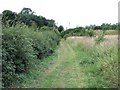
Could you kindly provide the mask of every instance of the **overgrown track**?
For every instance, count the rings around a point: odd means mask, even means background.
[[[43,67],[38,64],[36,71],[34,69],[34,72],[37,72],[38,76],[34,79],[34,78],[30,80],[26,83],[23,83],[25,88],[26,87],[45,88],[82,88],[101,87],[116,87],[117,83],[116,81],[117,79],[117,68],[117,54],[116,56],[117,50],[116,52],[117,48],[117,36],[105,36],[106,40],[100,44],[95,48],[94,39],[95,38],[85,37],[70,37],[66,39],[68,40],[62,40],[60,43],[60,45],[54,55],[49,57],[41,63],[43,63]],[[108,47],[110,47],[115,44],[115,50],[114,50],[111,48]],[[108,71],[112,66],[113,70],[110,72]],[[107,54],[105,55],[101,53],[106,52]],[[100,54],[100,56],[95,56],[98,54]],[[103,69],[103,71],[98,71],[101,69]],[[109,57],[109,55],[112,55],[112,57]],[[111,50],[114,51],[112,54]],[[107,79],[105,79],[109,77],[111,78]],[[91,64],[91,60],[93,60],[92,62]],[[113,78],[114,80],[111,79]],[[106,67],[107,65],[107,69]]]
[[[57,52],[57,60],[52,61],[52,63],[45,72],[44,75],[46,76],[42,77],[42,78],[40,82],[42,83],[39,83],[35,86],[37,87],[45,88],[44,87],[50,88],[48,87],[54,88],[52,87],[59,88],[73,88],[73,87],[77,88],[75,87],[80,88],[85,87],[85,83],[84,85],[85,80],[85,76],[82,72],[81,67],[80,69],[79,64],[77,60],[76,61],[76,56],[75,52],[71,46],[72,45],[70,45],[66,42],[65,41],[61,41],[60,46]]]

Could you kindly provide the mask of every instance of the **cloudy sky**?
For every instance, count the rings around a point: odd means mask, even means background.
[[[30,8],[34,11],[35,11],[37,15],[41,15],[47,18],[48,19],[54,19],[58,25],[63,25],[66,29],[66,27],[70,28],[69,27],[84,26],[92,24],[101,25],[103,23],[117,23],[118,21],[118,1],[120,0],[0,0],[0,12],[1,14],[3,10],[11,10],[18,13],[19,12],[25,7]]]

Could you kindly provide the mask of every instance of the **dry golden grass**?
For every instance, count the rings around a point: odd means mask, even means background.
[[[89,46],[93,45],[91,46],[95,45],[95,39],[98,37],[94,37],[80,36],[81,37],[75,36],[71,36],[73,37],[68,37],[67,40],[71,40],[74,41],[74,45],[76,43],[77,44],[82,43],[88,46]],[[108,45],[117,44],[118,42],[118,35],[105,35],[104,38],[105,38],[104,42],[103,42],[99,45],[106,45],[104,46]]]
[[[100,44],[104,46],[115,45],[119,45],[117,44],[118,42],[118,35],[105,35],[105,41]]]
[[[105,35],[118,35],[118,30],[106,30],[105,33]],[[96,35],[97,34],[103,31],[101,30],[95,30]]]

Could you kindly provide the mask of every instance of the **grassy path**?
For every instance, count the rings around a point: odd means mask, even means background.
[[[63,40],[64,41],[61,41],[59,48],[58,48],[55,56],[51,58],[48,58],[48,60],[44,60],[43,62],[44,64],[44,61],[49,61],[45,63],[42,67],[41,69],[41,65],[38,64],[36,68],[36,72],[34,69],[32,73],[36,74],[36,78],[35,79],[33,78],[28,78],[27,76],[26,81],[26,82],[22,84],[25,85],[21,87],[29,87],[46,88],[79,88],[86,87],[85,84],[86,77],[85,76],[80,67],[78,60],[76,58],[76,52],[75,52],[70,44]],[[52,60],[49,60],[50,59]]]
[[[114,46],[107,47],[99,45],[95,48],[95,46],[93,49],[91,45],[93,45],[92,43],[89,45],[90,42],[87,42],[87,37],[84,42],[85,42],[83,46],[80,39],[75,38],[73,39],[62,40],[60,43],[60,45],[54,54],[42,60],[44,62],[42,62],[39,60],[33,60],[36,62],[34,62],[32,70],[30,70],[29,74],[28,74],[24,77],[24,81],[22,84],[18,85],[19,87],[44,88],[81,88],[106,87],[113,87],[117,86],[117,67],[113,67],[116,66],[117,66],[117,48],[118,47]],[[113,68],[113,70],[109,72],[109,70],[112,66]],[[106,43],[110,44],[107,39]],[[109,54],[104,54],[104,52],[108,53]],[[108,55],[112,55],[112,57],[111,57]],[[113,51],[115,52],[111,52],[111,50]],[[91,42],[94,40],[90,39],[92,40]],[[90,40],[89,38],[88,41]],[[112,78],[110,79],[107,78]],[[99,53],[99,57],[98,55]],[[108,61],[109,59],[109,63]],[[107,69],[106,67],[107,65]]]
[[[62,87],[64,88],[67,87],[71,88],[69,87],[78,87],[78,88],[86,86],[84,84],[84,79],[85,79],[81,69],[80,70],[80,66],[77,65],[79,65],[76,59],[76,55],[74,51],[70,45],[64,41],[62,41],[60,45],[60,48],[58,49],[57,56],[57,60],[55,60],[53,64],[51,64],[53,65],[49,67],[44,74],[46,76],[42,77],[41,83],[40,83],[37,85],[35,86],[43,88],[46,87],[53,87],[57,88]]]

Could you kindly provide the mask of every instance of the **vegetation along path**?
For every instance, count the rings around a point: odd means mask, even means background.
[[[60,44],[56,50],[55,53],[48,57],[42,60],[42,62],[39,60],[33,64],[34,65],[35,65],[33,69],[29,71],[31,72],[30,73],[26,75],[26,76],[22,85],[19,85],[19,87],[26,87],[45,88],[82,88],[101,87],[116,87],[117,85],[117,55],[117,47],[115,43],[116,42],[117,42],[116,36],[109,36],[111,37],[109,40],[108,36],[105,36],[106,40],[102,43],[95,46],[93,38],[87,37],[70,37],[66,39],[68,40],[61,40]],[[112,39],[113,41],[114,39],[114,44],[112,43],[110,43]],[[113,56],[110,57],[112,58],[109,58],[109,54]],[[110,73],[109,71],[108,73],[110,67],[111,69]],[[108,48],[108,44],[109,46],[111,48]],[[108,54],[103,54],[105,53],[108,53]],[[113,69],[111,68],[112,66],[113,68]],[[112,50],[113,52],[110,51]],[[98,55],[99,53],[99,57]]]
[[[62,40],[59,47],[56,52],[56,55],[54,57],[52,56],[53,57],[49,56],[53,59],[52,60],[48,60],[48,62],[44,64],[44,68],[45,68],[42,72],[38,73],[38,75],[36,79],[37,80],[31,80],[30,82],[30,78],[28,81],[27,79],[25,83],[23,83],[24,87],[30,87],[30,86],[32,87],[49,88],[53,87],[58,88],[73,88],[73,87],[77,88],[86,87],[85,84],[85,76],[82,72],[82,70],[79,65],[78,61],[76,59],[76,54],[74,50],[70,44],[63,40]],[[45,59],[43,62],[43,64],[45,60],[46,61]],[[38,66],[37,70],[39,68]],[[46,64],[46,68],[45,66]]]

